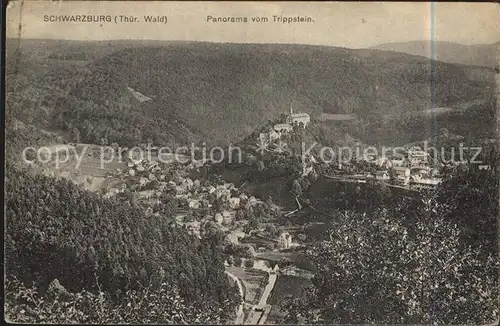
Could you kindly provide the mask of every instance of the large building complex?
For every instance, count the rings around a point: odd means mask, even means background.
[[[286,123],[292,125],[292,126],[296,124],[303,127],[304,129],[310,122],[310,115],[306,113],[293,113],[293,109],[291,104],[290,106],[290,111],[288,117],[287,115]]]

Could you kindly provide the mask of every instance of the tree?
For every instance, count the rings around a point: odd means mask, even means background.
[[[237,256],[235,256],[234,259],[234,266],[237,267],[241,267],[242,263],[242,258],[241,258]]]
[[[363,211],[369,214],[373,212],[376,209],[380,207],[384,207],[391,197],[391,193],[388,187],[385,183],[375,182],[373,183],[367,182],[364,191],[364,203],[362,203],[366,206]]]
[[[248,224],[245,224],[243,228],[243,232],[247,233],[245,234],[250,234],[254,229],[250,223],[246,223]]]
[[[273,269],[275,267],[276,263],[274,262],[269,260],[265,260],[264,262],[266,266],[267,267]]]
[[[181,228],[171,224],[171,220],[164,216],[146,215],[143,208],[122,199],[106,199],[75,185],[66,179],[59,180],[41,175],[36,175],[6,164],[5,197],[6,219],[6,277],[15,278],[26,284],[36,283],[37,289],[43,294],[55,277],[70,292],[82,294],[81,291],[101,292],[113,299],[109,310],[101,306],[99,297],[94,303],[86,302],[100,312],[100,316],[109,316],[111,323],[118,322],[116,306],[141,301],[141,293],[156,296],[164,290],[172,294],[178,293],[177,302],[190,302],[190,306],[183,306],[176,312],[170,301],[149,301],[148,305],[166,305],[161,307],[165,314],[172,313],[184,314],[207,305],[207,312],[215,308],[223,319],[234,311],[234,292],[224,272],[224,256],[216,241],[212,238],[201,241]],[[36,322],[38,317],[57,322],[64,321],[51,319],[55,315],[70,314],[70,306],[78,311],[81,301],[62,306],[43,297],[33,298],[50,302],[49,307],[42,303],[32,305],[31,309],[42,309],[26,320]],[[21,303],[16,296],[21,290],[15,287],[9,294],[9,307],[18,307]],[[23,321],[26,316],[22,311],[13,309],[15,320]],[[124,313],[122,322],[135,322],[134,316]],[[128,291],[136,291],[129,301],[122,301]],[[136,309],[150,312],[154,307],[150,306],[148,311],[144,306]],[[146,321],[154,317],[138,314]],[[206,315],[200,314],[199,318],[210,320]],[[160,289],[162,283],[172,288]],[[76,322],[86,323],[79,318]],[[157,296],[155,300],[164,300]],[[186,320],[194,322],[195,318]]]
[[[208,239],[218,247],[220,247],[224,245],[225,244],[226,236],[224,232],[220,227],[218,224],[213,221],[206,221],[202,226],[203,238]]]
[[[302,242],[306,241],[307,237],[305,234],[302,233],[298,235],[298,239]]]
[[[191,222],[195,221],[194,212],[191,210],[189,210],[186,214],[183,219],[184,222]]]
[[[437,187],[435,195],[436,205],[440,214],[450,221],[457,223],[463,228],[463,236],[473,243],[477,241],[491,248],[496,247],[492,244],[496,241],[496,230],[491,226],[496,224],[496,220],[498,215],[498,184],[495,170],[487,171],[480,171],[472,169],[462,170],[450,171],[446,179]]]
[[[271,224],[267,224],[266,227],[266,231],[272,236],[276,236],[277,232],[277,229],[275,225]]]
[[[260,159],[257,163],[258,172],[259,171],[263,171],[265,168],[264,162],[261,160]]]
[[[462,228],[444,215],[438,199],[427,195],[422,202],[402,201],[387,211],[379,210],[371,215],[349,212],[338,222],[330,240],[310,247],[306,252],[316,270],[313,286],[307,293],[306,298],[289,300],[282,307],[287,312],[286,323],[409,323],[456,324],[489,323],[498,316],[496,291],[498,290],[497,277],[498,262],[494,245],[489,250],[482,241],[479,245],[464,245]],[[477,290],[488,288],[492,291]]]
[[[309,174],[308,176],[309,178],[310,183],[314,183],[319,177],[318,173],[314,167]]]
[[[248,244],[246,244],[245,246],[244,244],[245,252],[245,257],[249,258],[253,258],[255,255],[255,251],[253,247],[254,246],[252,246]]]
[[[80,141],[80,130],[77,128],[72,128],[71,135],[72,140],[76,143],[79,143]]]
[[[300,183],[298,179],[294,179],[292,183],[291,192],[296,196],[300,196],[302,193],[302,188]]]
[[[311,185],[311,183],[310,179],[306,177],[303,177],[299,179],[299,181],[301,192],[307,191]]]
[[[245,259],[245,260],[244,264],[246,268],[253,268],[254,264],[254,260],[252,258],[249,258]]]
[[[279,268],[282,269],[293,264],[291,260],[290,259],[286,257],[282,257],[282,259],[281,257],[278,263]]]
[[[392,168],[388,170],[389,178],[389,183],[392,185],[396,184],[396,179],[397,175],[394,169]]]

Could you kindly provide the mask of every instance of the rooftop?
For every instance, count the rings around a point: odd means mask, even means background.
[[[427,156],[428,154],[426,152],[422,151],[413,151],[409,152],[409,155],[414,156]]]
[[[415,184],[432,185],[436,185],[438,184],[443,180],[436,178],[432,179],[425,179],[415,180],[414,182]]]
[[[309,117],[309,114],[307,113],[295,113],[291,114],[291,117]]]
[[[277,124],[275,125],[274,126],[274,130],[288,129],[292,129],[292,127],[288,124]]]

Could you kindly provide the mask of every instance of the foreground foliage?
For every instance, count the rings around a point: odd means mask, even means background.
[[[148,287],[139,291],[127,291],[120,302],[116,302],[110,299],[108,294],[101,292],[95,294],[84,290],[77,293],[71,293],[66,290],[55,280],[45,295],[41,295],[35,287],[27,287],[17,280],[13,279],[6,282],[6,304],[5,308],[7,320],[25,323],[57,323],[61,324],[72,323],[115,324],[119,323],[156,324],[216,324],[223,323],[226,315],[221,308],[209,305],[201,309],[195,307],[180,296],[179,291],[163,283],[156,289]],[[229,300],[223,304],[232,304]]]
[[[307,253],[317,270],[312,286],[305,294],[304,298],[290,298],[282,305],[287,312],[286,323],[406,323],[453,324],[475,324],[492,322],[498,318],[498,256],[496,247],[495,224],[497,202],[495,177],[492,172],[467,171],[457,173],[442,184],[435,193],[425,194],[419,201],[401,200],[397,205],[376,209],[370,214],[348,211],[336,222],[329,241],[324,241],[308,249]]]
[[[105,293],[111,306],[119,306],[131,298],[138,298],[144,291],[162,297],[162,283],[168,284],[167,293],[174,293],[190,305],[180,305],[182,311],[217,311],[221,320],[229,318],[238,302],[237,289],[230,285],[224,270],[224,259],[216,243],[210,239],[200,240],[186,231],[171,225],[168,216],[146,216],[139,206],[128,201],[103,199],[99,195],[86,191],[66,180],[57,180],[23,171],[8,166],[6,172],[6,274],[17,278],[30,289],[34,281],[37,285],[36,290],[43,294],[35,300],[42,300],[52,281],[57,278],[70,292],[79,293]],[[106,318],[114,319],[114,308],[104,308]],[[134,322],[134,317],[123,315],[125,322]],[[14,300],[10,307],[16,306],[12,291],[7,298]],[[162,299],[150,298],[155,302],[165,304]],[[28,291],[16,286],[13,291]],[[22,319],[15,310],[10,314]],[[167,308],[165,314],[175,314]]]

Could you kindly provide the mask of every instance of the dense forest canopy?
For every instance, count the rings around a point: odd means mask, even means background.
[[[321,323],[470,324],[488,323],[498,319],[498,254],[497,237],[498,191],[496,172],[472,169],[455,171],[446,175],[445,180],[435,191],[423,192],[420,199],[391,198],[381,190],[373,196],[368,192],[371,187],[361,190],[354,187],[335,187],[337,191],[324,187],[321,195],[315,190],[315,195],[324,199],[313,201],[316,206],[338,216],[332,223],[328,240],[319,242],[306,250],[317,271],[312,287],[306,290],[304,296],[286,300],[282,307],[287,311],[286,323]]]
[[[354,50],[334,47],[242,44],[190,43],[151,43],[140,47],[132,44],[119,43],[105,47],[100,44],[71,43],[66,51],[71,58],[80,53],[84,54],[82,60],[65,59],[60,52],[56,59],[48,55],[46,67],[38,74],[8,65],[11,82],[7,86],[7,101],[12,117],[31,117],[32,122],[72,133],[77,129],[81,141],[100,143],[118,142],[129,145],[150,140],[159,145],[177,145],[199,140],[216,143],[225,143],[242,139],[263,123],[287,112],[292,102],[295,110],[309,112],[315,119],[323,113],[355,113],[359,119],[349,122],[325,123],[325,127],[339,129],[367,143],[376,139],[383,143],[400,144],[426,139],[436,130],[453,122],[452,132],[464,135],[471,131],[476,138],[492,137],[493,129],[490,118],[494,113],[494,69],[433,62],[423,57],[375,50]],[[30,52],[39,45],[28,42],[18,50],[28,53],[22,58],[28,63],[35,64]],[[431,115],[421,113],[433,107],[450,107],[452,111]],[[142,102],[130,94],[129,87],[152,99]],[[471,128],[471,123],[481,124],[481,128]],[[22,93],[13,91],[23,89]]]
[[[431,52],[431,41],[409,41],[411,42],[392,43],[388,43],[375,46],[370,48],[382,50],[401,52],[410,54],[430,57],[432,53],[436,59],[440,61],[475,66],[481,66],[493,68],[497,65],[496,55],[497,49],[500,43],[488,44],[481,44],[467,45],[450,42],[440,41],[434,41],[434,53]]]
[[[53,280],[57,279],[68,290],[75,293],[84,290],[91,292],[103,291],[118,302],[123,302],[123,297],[127,291],[142,291],[150,285],[154,291],[159,291],[161,283],[168,284],[168,291],[174,291],[189,304],[185,309],[221,308],[219,313],[221,317],[231,314],[239,296],[229,284],[225,274],[222,254],[210,238],[200,240],[183,229],[171,225],[171,219],[167,216],[146,216],[142,208],[128,201],[104,199],[75,185],[70,181],[51,178],[16,169],[8,165],[6,172],[6,265],[7,277],[15,276],[25,284],[36,283],[42,293],[46,291]]]

